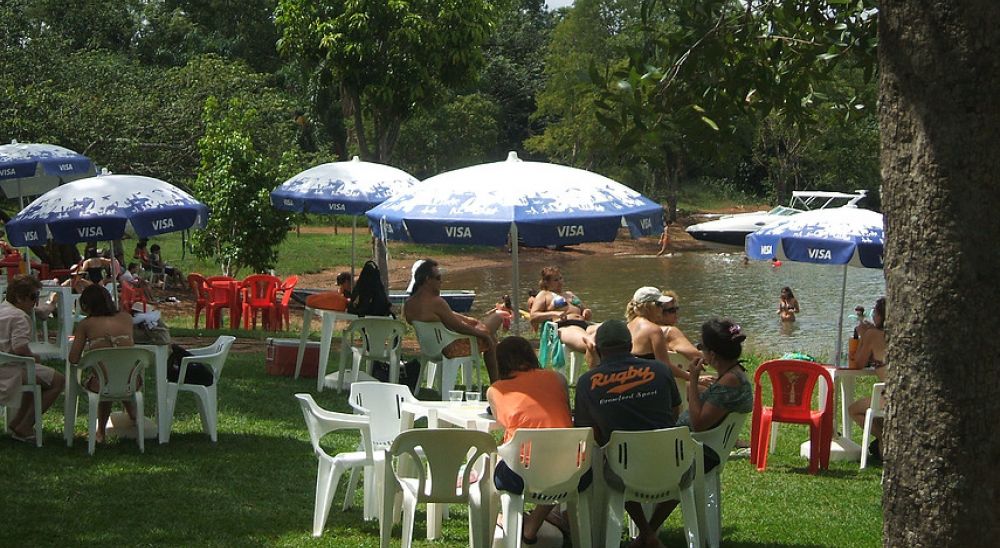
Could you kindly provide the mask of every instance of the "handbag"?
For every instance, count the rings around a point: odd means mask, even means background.
[[[212,369],[205,364],[197,362],[189,362],[187,366],[183,383],[186,384],[193,384],[205,386],[211,386],[214,381],[214,377]],[[178,345],[171,345],[171,352],[168,359],[167,378],[168,382],[178,382],[182,359],[192,355],[189,351]]]
[[[135,344],[158,345],[166,345],[171,344],[171,338],[169,328],[164,324],[162,320],[157,319],[155,324],[151,328],[148,322],[142,322],[133,325],[133,340]]]

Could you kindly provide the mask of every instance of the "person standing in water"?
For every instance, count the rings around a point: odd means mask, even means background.
[[[663,226],[663,230],[659,241],[660,249],[656,255],[661,256],[665,254],[669,248],[671,239],[670,240],[669,229],[670,224],[668,220],[664,220]]]
[[[790,287],[786,286],[782,288],[780,295],[778,309],[777,311],[782,322],[795,322],[795,314],[800,312],[799,305]]]

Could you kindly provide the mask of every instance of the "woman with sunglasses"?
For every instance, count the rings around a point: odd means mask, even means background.
[[[672,313],[676,315],[676,305],[673,297],[661,293],[658,288],[648,286],[637,289],[626,307],[626,321],[632,337],[632,354],[637,357],[656,360],[669,366],[677,379],[687,381],[691,379],[690,374],[668,359],[669,344],[663,329],[666,316]]]
[[[677,425],[687,425],[695,432],[709,430],[719,425],[730,412],[749,413],[753,406],[752,386],[740,361],[743,342],[746,338],[738,324],[728,319],[713,319],[701,325],[702,342],[697,345],[705,357],[691,361],[688,372],[693,377],[699,377],[706,363],[717,371],[717,377],[708,388],[700,393],[696,385],[688,384],[688,410],[682,413]],[[719,456],[706,445],[705,450],[705,472],[709,471],[719,464]]]
[[[668,350],[672,352],[676,352],[684,357],[689,361],[703,357],[701,353],[677,325],[679,317],[679,298],[676,292],[668,290],[663,292],[664,295],[671,298],[672,302],[663,309],[663,321],[660,322],[664,336],[666,337]]]

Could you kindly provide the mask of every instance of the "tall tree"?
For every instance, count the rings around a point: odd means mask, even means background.
[[[1000,302],[1000,288],[995,278],[1000,268],[1000,255],[995,246],[1000,239],[1000,225],[994,216],[1000,208],[1000,154],[1000,110],[996,90],[1000,83],[1000,11],[993,0],[885,0],[880,3],[879,30],[881,158],[888,239],[886,254],[890,375],[889,382],[884,500],[884,543],[888,546],[996,546],[1000,533],[1000,439],[996,432],[1000,411],[1000,384],[997,379],[1000,344],[993,305]]]
[[[826,78],[834,60],[870,56],[875,40],[869,40],[874,19],[863,14],[874,2],[859,0],[846,6],[824,0],[785,2],[777,0],[677,0],[672,2],[641,0],[638,39],[626,48],[627,63],[609,75],[593,70],[592,77],[605,91],[599,104],[601,121],[616,138],[622,151],[648,164],[657,186],[664,185],[671,218],[675,216],[679,180],[692,149],[716,146],[717,140],[727,138],[743,120],[776,111],[787,117],[806,119],[803,114],[818,105],[814,84]]]
[[[339,86],[342,103],[353,122],[353,135],[363,158],[381,162],[389,161],[403,121],[412,115],[416,107],[438,104],[445,98],[441,88],[465,84],[478,72],[483,60],[481,47],[489,35],[492,12],[491,3],[485,0],[418,0],[414,1],[354,0],[279,0],[275,19],[282,33],[279,49],[293,57],[322,58],[333,75],[332,85]]]

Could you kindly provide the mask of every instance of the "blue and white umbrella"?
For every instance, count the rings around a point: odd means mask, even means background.
[[[94,175],[96,170],[90,159],[71,150],[56,145],[32,143],[18,143],[14,140],[11,144],[0,145],[0,189],[6,198],[37,196],[49,191],[66,182]]]
[[[352,161],[327,163],[316,166],[301,172],[287,180],[270,193],[272,204],[276,209],[304,213],[360,215],[393,196],[409,189],[420,181],[404,171],[388,165],[361,161],[357,156]]]
[[[129,227],[141,238],[148,238],[159,234],[204,227],[208,217],[208,208],[187,193],[159,179],[134,175],[101,175],[71,182],[50,191],[36,199],[5,225],[5,229],[12,244],[20,246],[44,244],[49,237],[59,243],[70,244],[82,242],[121,239]]]
[[[473,244],[499,246],[520,241],[529,246],[560,246],[591,242],[610,242],[616,238],[620,228],[627,227],[633,238],[662,232],[663,207],[628,187],[603,176],[585,170],[549,163],[522,161],[512,151],[506,161],[478,165],[443,173],[423,181],[420,186],[388,200],[366,213],[374,234],[378,237],[424,243]],[[512,245],[514,299],[518,294],[517,245]]]
[[[844,270],[835,358],[835,363],[840,364],[846,286],[847,266],[883,269],[883,253],[884,243],[883,214],[851,206],[843,207],[809,211],[789,217],[785,220],[766,226],[746,237],[745,249],[749,258],[756,260],[769,260],[776,257],[798,262],[835,265],[842,265]]]
[[[351,161],[327,163],[316,166],[301,172],[287,180],[270,193],[272,206],[277,209],[286,211],[332,215],[345,214],[354,216],[352,230],[352,278],[355,260],[354,230],[356,226],[357,217],[393,196],[408,190],[420,181],[402,170],[388,165],[361,161],[356,155]]]

